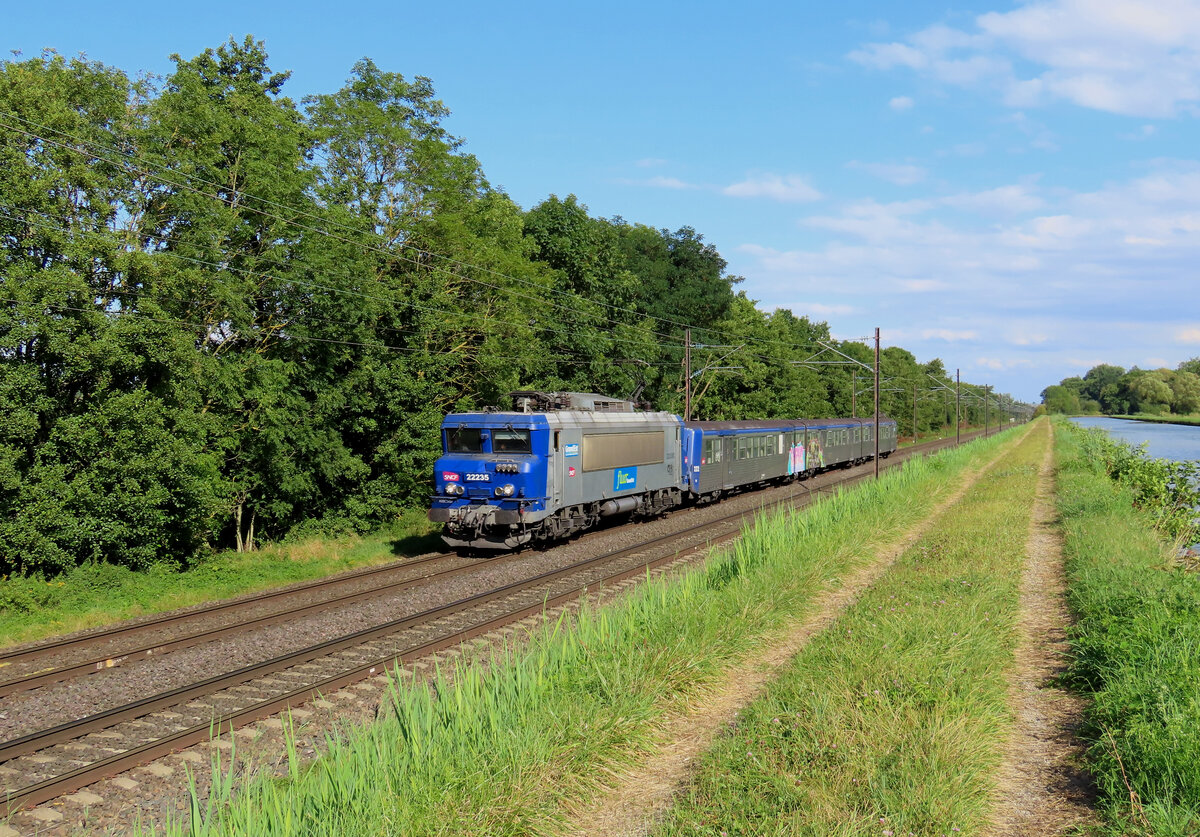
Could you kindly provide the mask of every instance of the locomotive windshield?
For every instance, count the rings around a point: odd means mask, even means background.
[[[478,453],[483,451],[482,444],[481,430],[477,428],[469,428],[461,427],[447,430],[447,451],[454,453]]]
[[[530,430],[499,429],[492,432],[493,453],[531,453]]]

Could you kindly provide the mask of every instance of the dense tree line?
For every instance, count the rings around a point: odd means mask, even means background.
[[[1200,412],[1200,358],[1193,358],[1179,364],[1176,369],[1143,370],[1135,367],[1127,371],[1119,366],[1101,364],[1094,367],[1081,377],[1073,376],[1043,390],[1041,396],[1047,412],[1075,415],[1085,414],[1125,415],[1134,414],[1162,415],[1169,414],[1192,415]]]
[[[570,389],[639,397],[658,409],[682,410],[684,328],[692,327],[697,418],[847,415],[857,385],[859,415],[869,414],[867,379],[847,366],[803,364],[827,346],[869,364],[872,353],[860,342],[833,342],[827,325],[781,310],[764,314],[737,287],[718,251],[693,229],[668,230],[593,216],[573,197],[550,197],[526,212],[487,181],[478,163],[442,125],[448,112],[427,78],[407,79],[362,59],[341,90],[296,101],[283,94],[289,75],[272,70],[263,44],[247,36],[184,60],[164,79],[133,79],[117,69],[52,53],[0,63],[0,467],[0,571],[52,574],[91,560],[135,566],[190,561],[213,547],[253,549],[256,542],[319,528],[368,528],[423,500],[445,412],[503,403],[506,392],[521,388]],[[945,368],[892,347],[883,354],[884,409],[900,419],[903,432],[942,426],[954,415]]]

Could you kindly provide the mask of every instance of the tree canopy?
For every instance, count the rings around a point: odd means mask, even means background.
[[[1180,363],[1175,370],[1168,369],[1144,370],[1135,367],[1128,370],[1104,363],[1093,367],[1082,377],[1069,377],[1043,391],[1042,398],[1048,412],[1070,414],[1090,413],[1111,415],[1142,414],[1158,415],[1167,414],[1193,415],[1200,412],[1200,358],[1193,358]]]
[[[811,362],[819,354],[871,364],[866,345],[833,340],[828,325],[783,309],[765,313],[742,291],[717,249],[691,226],[672,230],[592,216],[578,197],[552,195],[526,211],[488,182],[478,162],[444,126],[449,112],[427,77],[405,78],[362,58],[336,93],[289,98],[289,74],[273,68],[265,44],[247,36],[174,62],[173,72],[157,82],[133,79],[118,69],[54,54],[0,62],[0,298],[6,310],[0,326],[0,571],[52,574],[87,561],[187,564],[212,548],[254,549],[257,542],[315,529],[366,529],[424,502],[444,414],[499,404],[512,389],[570,389],[638,397],[657,409],[682,412],[685,375],[690,374],[696,418],[745,418],[868,414],[865,370]],[[901,348],[884,352],[884,410],[900,420],[902,433],[941,427],[954,416],[941,360],[922,364]],[[1109,395],[1183,408],[1200,395],[1194,368],[1142,382]],[[692,335],[692,369],[682,368],[686,330]],[[978,397],[968,418],[983,420]]]

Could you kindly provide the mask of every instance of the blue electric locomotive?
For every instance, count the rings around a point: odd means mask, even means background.
[[[435,489],[429,519],[445,524],[444,539],[452,548],[511,549],[532,541],[554,541],[596,525],[601,517],[619,514],[651,516],[682,502],[680,457],[682,422],[670,413],[638,412],[632,403],[594,394],[515,392],[513,411],[448,415],[442,425],[444,455],[435,464]]]
[[[443,456],[436,461],[429,520],[444,524],[443,539],[452,547],[463,549],[515,549],[526,543],[559,540],[595,526],[601,518],[616,515],[651,517],[686,501],[707,502],[750,487],[804,478],[828,468],[865,461],[874,455],[873,422],[857,419],[688,422],[671,413],[638,411],[632,403],[595,394],[517,392],[511,410],[449,415],[442,423]],[[896,448],[896,422],[887,419],[880,424],[880,453],[884,457]]]

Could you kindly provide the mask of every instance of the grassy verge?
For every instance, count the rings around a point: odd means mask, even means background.
[[[990,792],[1009,718],[1006,675],[1014,649],[1020,578],[1038,469],[1048,442],[1043,429],[1036,429],[1006,460],[986,475],[853,606],[804,650],[704,759],[691,788],[654,833],[659,835],[734,834],[775,835],[939,835],[984,832],[990,816]]]
[[[294,760],[285,779],[260,778],[241,788],[226,784],[205,809],[194,812],[189,831],[176,827],[175,833],[268,835],[374,833],[511,835],[553,832],[562,824],[564,803],[588,798],[612,768],[651,748],[658,724],[668,712],[700,697],[730,661],[749,653],[789,619],[806,611],[819,593],[838,585],[838,577],[873,559],[879,545],[922,518],[953,486],[963,469],[974,467],[1011,439],[995,438],[885,473],[880,480],[840,494],[800,514],[777,516],[754,529],[733,549],[679,579],[647,583],[613,607],[582,613],[573,624],[559,624],[526,649],[495,660],[486,673],[465,666],[452,683],[439,683],[436,700],[423,685],[396,685],[395,712],[332,743],[326,755],[307,765]]]
[[[1155,516],[1149,508],[1133,508],[1138,496],[1130,485],[1113,483],[1106,474],[1098,437],[1077,431],[1058,433],[1061,468],[1058,506],[1065,530],[1070,604],[1078,619],[1072,637],[1074,658],[1069,682],[1093,699],[1083,734],[1090,743],[1087,760],[1099,786],[1110,833],[1166,836],[1200,834],[1200,575],[1182,570],[1173,560],[1174,547],[1153,530]]]
[[[1200,425],[1200,415],[1166,415],[1135,414],[1131,415],[1115,415],[1110,417],[1115,418],[1148,422],[1174,424],[1193,426]]]
[[[36,578],[7,578],[0,582],[0,647],[186,606],[326,576],[343,570],[375,564],[439,548],[441,544],[424,518],[414,513],[391,527],[366,536],[347,536],[335,539],[314,538],[293,544],[272,545],[251,553],[220,552],[187,571],[161,566],[141,573],[109,564],[85,565],[49,582]]]

